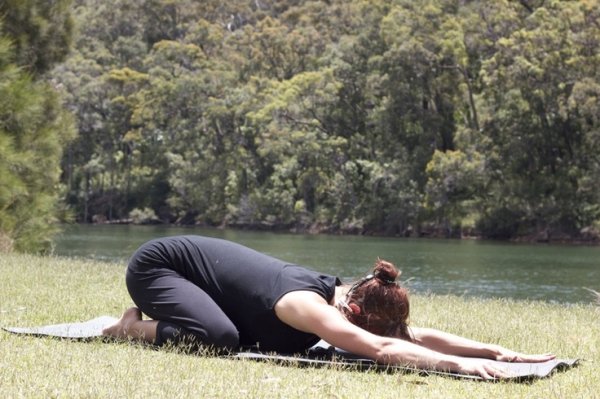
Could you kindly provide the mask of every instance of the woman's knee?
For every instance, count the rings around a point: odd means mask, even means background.
[[[239,347],[239,333],[236,328],[232,327],[227,327],[217,331],[213,331],[208,334],[212,337],[210,344],[218,348],[231,349],[235,349]]]
[[[175,324],[161,321],[157,328],[157,337],[156,344],[160,346],[169,343],[179,346],[188,346],[194,348],[203,346],[218,349],[233,350],[239,348],[239,333],[233,325],[228,326],[226,325],[219,326],[214,324],[208,328],[196,328],[192,327],[188,329],[182,327]]]
[[[223,314],[216,314],[209,320],[211,321],[205,320],[202,327],[200,329],[205,335],[204,341],[208,344],[217,348],[234,349],[239,346],[239,334],[238,330],[231,320]]]

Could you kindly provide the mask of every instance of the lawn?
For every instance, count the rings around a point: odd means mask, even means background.
[[[479,340],[496,343],[526,352],[552,352],[563,358],[583,358],[578,367],[529,383],[502,382],[488,383],[414,374],[369,372],[331,368],[305,368],[186,354],[171,350],[157,350],[126,342],[77,342],[54,339],[19,336],[0,331],[0,391],[3,397],[66,397],[111,397],[144,398],[148,397],[271,398],[398,398],[591,398],[600,397],[600,309],[591,293],[589,304],[567,305],[522,301],[472,299],[452,296],[413,296],[411,324],[437,328]],[[0,257],[0,326],[29,326],[86,320],[101,315],[117,316],[131,304],[123,282],[124,265],[87,260],[2,253]]]

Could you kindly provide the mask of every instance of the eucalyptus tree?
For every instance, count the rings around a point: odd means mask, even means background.
[[[491,193],[495,201],[489,203],[488,212],[491,220],[511,213],[515,228],[567,233],[575,236],[579,230],[599,220],[599,189],[597,177],[598,161],[597,119],[590,116],[598,109],[591,104],[597,103],[598,84],[598,1],[585,2],[553,2],[532,10],[517,28],[497,42],[495,54],[482,65],[483,84],[482,101],[486,110],[482,120],[483,128],[492,143],[491,149],[490,167],[498,178]]]
[[[470,2],[450,0],[428,0],[417,3],[403,0],[332,0],[327,2],[267,1],[114,0],[111,4],[97,0],[76,0],[74,9],[79,35],[72,56],[51,74],[68,95],[67,104],[76,115],[81,135],[65,157],[65,182],[82,221],[98,213],[111,218],[125,217],[132,208],[154,208],[164,220],[192,223],[317,227],[321,229],[407,233],[421,225],[439,227],[454,235],[460,226],[481,227],[486,234],[509,237],[519,232],[519,226],[570,226],[571,231],[598,221],[597,140],[597,0],[571,2],[523,1]]]
[[[305,222],[318,220],[319,213],[326,212],[323,206],[326,201],[327,188],[334,171],[339,167],[339,160],[343,159],[343,152],[346,140],[335,135],[324,122],[327,113],[336,97],[338,87],[330,69],[319,71],[309,71],[297,74],[292,79],[281,81],[271,81],[270,86],[263,94],[263,102],[257,110],[248,115],[252,126],[260,126],[256,139],[257,151],[263,166],[272,170],[264,185],[263,192],[260,198],[263,217],[273,223],[288,225],[295,221],[301,216],[308,216]],[[329,219],[321,221],[330,224]]]

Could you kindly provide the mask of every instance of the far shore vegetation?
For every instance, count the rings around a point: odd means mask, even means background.
[[[303,368],[250,361],[231,360],[198,354],[186,354],[176,350],[158,350],[127,342],[85,342],[21,336],[0,331],[0,387],[3,397],[52,397],[137,398],[160,397],[195,398],[201,397],[220,398],[242,397],[255,398],[390,398],[407,397],[430,398],[597,398],[600,391],[600,375],[597,371],[600,359],[600,308],[591,293],[589,303],[562,305],[541,302],[467,298],[455,296],[413,295],[411,324],[438,328],[485,341],[495,342],[529,352],[555,352],[560,358],[581,358],[580,366],[528,383],[505,382],[489,383],[407,373],[386,373],[326,368]],[[33,326],[86,320],[102,315],[117,316],[131,304],[123,282],[124,264],[19,254],[5,254],[0,257],[0,326]]]
[[[3,0],[0,4],[0,249],[39,252],[49,249],[57,220],[84,223],[118,222],[187,224],[324,233],[369,234],[420,237],[481,237],[486,239],[600,243],[600,60],[598,56],[600,0],[570,1],[341,0],[319,1],[265,0],[177,0]]]

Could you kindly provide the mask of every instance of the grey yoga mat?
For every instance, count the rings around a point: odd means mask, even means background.
[[[56,338],[85,339],[102,337],[102,329],[107,326],[119,320],[110,316],[101,316],[97,318],[83,322],[67,323],[41,326],[37,327],[3,327],[4,330],[12,333],[19,334],[58,337]]]
[[[443,375],[469,379],[481,379],[475,376],[426,370],[418,370],[410,367],[382,365],[370,360],[333,347],[324,341],[321,341],[309,349],[305,357],[261,353],[257,351],[243,351],[230,355],[231,358],[275,362],[273,363],[315,367],[324,366],[347,367],[358,369],[375,369],[390,372],[396,371],[415,372],[422,374]],[[116,318],[109,316],[103,316],[83,322],[66,323],[34,327],[2,327],[10,333],[80,340],[84,340],[102,337],[102,328],[115,322]],[[578,363],[578,359],[556,359],[541,363],[519,363],[495,362],[500,366],[510,371],[513,376],[512,379],[521,381],[547,377],[557,370],[563,370],[574,366]],[[482,362],[488,360],[480,358]]]

